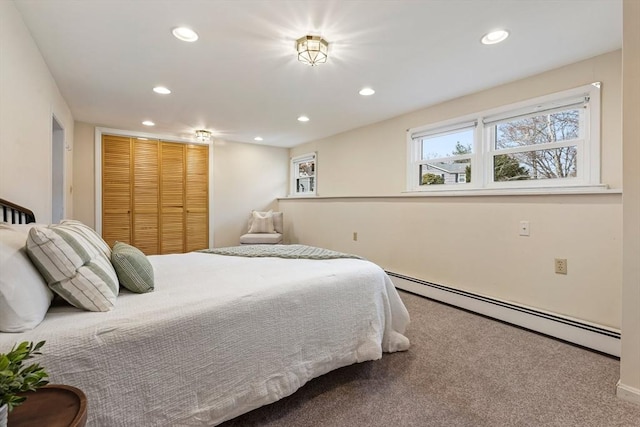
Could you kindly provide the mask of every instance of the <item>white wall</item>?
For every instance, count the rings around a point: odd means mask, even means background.
[[[623,242],[622,333],[622,350],[620,382],[617,395],[640,404],[640,3],[636,0],[625,0],[623,4],[623,114],[624,168],[623,225]]]
[[[615,51],[604,55],[417,111],[382,122],[296,147],[289,152],[291,156],[313,151],[318,153],[318,194],[326,199],[282,199],[279,206],[289,220],[288,235],[292,241],[360,254],[393,272],[613,328],[621,328],[622,244],[622,198],[620,194],[587,195],[404,197],[406,170],[406,129],[436,122],[598,81],[602,81],[602,178],[611,188],[620,189],[622,185],[621,134],[621,51]],[[568,258],[568,276],[554,274],[554,258]],[[518,228],[520,220],[530,220],[531,237],[519,237]],[[352,240],[352,232],[358,232],[358,242]]]
[[[52,115],[54,115],[64,129],[66,146],[73,147],[74,125],[73,117],[36,45],[12,1],[0,1],[0,197],[27,207],[33,210],[39,222],[50,222],[52,209],[52,156],[51,151],[52,129]],[[72,183],[72,153],[65,150],[65,216],[73,216]]]

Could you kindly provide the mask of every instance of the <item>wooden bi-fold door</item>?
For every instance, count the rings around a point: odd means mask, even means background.
[[[117,240],[131,245],[131,168],[132,164],[131,139],[127,137],[103,135],[102,142],[102,237],[111,247]]]
[[[159,236],[159,150],[159,141],[136,140],[132,142],[133,150],[132,214],[132,244],[148,255],[160,253]]]
[[[194,145],[107,135],[103,135],[102,148],[102,232],[105,239],[111,246],[118,240],[134,245],[148,255],[191,251],[208,247],[208,217],[209,146],[203,145]]]
[[[204,145],[189,145],[185,146],[186,154],[185,219],[186,219],[185,250],[188,252],[208,247],[209,224],[208,205],[208,183],[209,179],[208,168],[208,146]]]
[[[184,236],[185,222],[184,217],[185,211],[184,207],[185,187],[185,166],[184,145],[164,142],[161,145],[161,193],[160,232],[161,253],[180,253],[185,252]]]

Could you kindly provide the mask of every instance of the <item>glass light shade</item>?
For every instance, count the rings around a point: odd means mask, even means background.
[[[296,41],[296,49],[298,53],[298,60],[302,62],[313,66],[317,64],[324,63],[327,61],[328,47],[328,42],[319,36],[314,36],[308,35],[301,38]]]
[[[211,140],[211,132],[210,132],[206,130],[196,130],[195,133],[196,140],[200,141],[201,142],[207,142]]]

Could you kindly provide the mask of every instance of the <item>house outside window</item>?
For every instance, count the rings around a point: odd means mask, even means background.
[[[600,186],[600,83],[595,83],[574,89],[419,128],[408,130],[408,172],[407,181],[408,191],[481,190],[512,188],[542,188],[546,189],[588,186]]]
[[[292,158],[291,163],[291,185],[290,194],[294,196],[311,196],[316,195],[317,182],[316,159],[316,153],[311,153]]]
[[[419,140],[420,158],[418,163],[419,175],[419,186],[458,184],[460,175],[465,175],[466,171],[471,170],[471,166],[476,126],[475,122],[460,123],[450,127],[438,128],[414,135],[414,140]]]

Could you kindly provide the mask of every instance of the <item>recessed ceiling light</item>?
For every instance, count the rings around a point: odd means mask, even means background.
[[[488,45],[495,44],[503,41],[509,36],[509,32],[505,30],[498,30],[487,33],[483,36],[481,40],[482,44]]]
[[[299,116],[297,119],[298,121],[303,122],[308,122],[310,119],[306,116]]]
[[[194,42],[199,39],[197,33],[189,28],[185,27],[177,27],[172,30],[172,34],[177,38],[182,41],[189,42]]]
[[[153,91],[159,94],[170,94],[171,92],[172,91],[167,88],[162,86],[158,86],[153,88]]]
[[[376,91],[371,88],[368,87],[361,89],[359,92],[360,95],[367,96],[373,95],[375,92]]]
[[[142,122],[143,125],[148,126],[154,126],[155,124],[154,122],[149,120],[146,120]]]
[[[258,136],[253,139],[256,141],[263,141],[263,138],[259,136]]]

